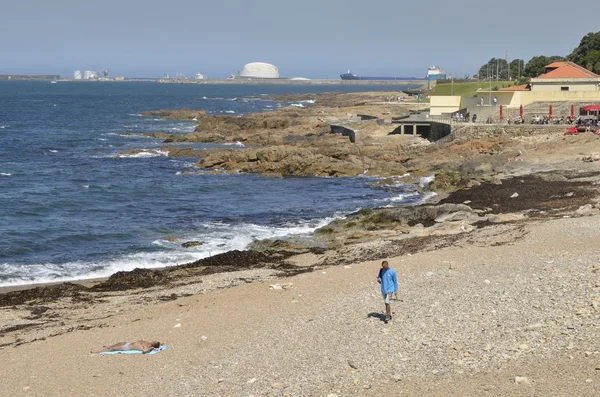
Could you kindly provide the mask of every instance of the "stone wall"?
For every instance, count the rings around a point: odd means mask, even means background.
[[[454,128],[453,132],[443,140],[447,142],[457,139],[463,140],[468,139],[482,139],[484,138],[505,136],[514,137],[525,136],[554,135],[564,133],[570,127],[567,125],[530,125],[526,124],[520,125],[504,125],[468,124],[458,128]]]

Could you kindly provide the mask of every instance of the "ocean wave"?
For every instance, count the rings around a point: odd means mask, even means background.
[[[428,201],[432,197],[436,196],[436,192],[430,192],[423,194],[416,192],[408,193],[400,194],[399,196],[388,199],[391,203],[385,207],[393,207],[397,206],[397,203],[400,202],[406,205],[410,204],[411,205],[416,205],[424,203]]]
[[[238,141],[234,142],[236,143],[223,143],[224,146],[234,146],[243,148],[246,147],[242,142]]]
[[[26,265],[0,264],[0,287],[82,280],[107,277],[119,271],[130,271],[136,268],[145,268],[143,269],[170,267],[189,263],[202,259],[234,250],[245,250],[249,244],[256,240],[279,238],[294,235],[306,235],[336,219],[343,218],[342,214],[324,219],[285,224],[277,226],[266,226],[248,223],[235,225],[224,222],[209,222],[200,224],[197,231],[184,233],[176,237],[176,242],[168,238],[153,241],[153,245],[160,248],[160,251],[141,252],[96,262],[75,261],[62,264],[48,263],[30,264]],[[188,241],[197,241],[201,244],[191,248],[183,248],[182,243]]]
[[[419,184],[421,188],[427,187],[430,183],[434,181],[435,177],[435,175],[431,175],[433,176],[425,177],[421,177],[420,180]]]
[[[302,108],[305,107],[302,103],[293,103],[289,105],[291,106],[298,107]]]
[[[0,176],[12,176],[12,174],[10,173],[6,173],[2,172],[1,174],[0,172]]]
[[[0,125],[0,129],[6,129],[10,127],[7,125]]]
[[[137,153],[133,154],[120,154],[116,155],[116,157],[121,158],[140,158],[159,157],[163,156],[164,157],[168,156],[168,152],[167,151],[163,151],[156,149],[144,149]]]

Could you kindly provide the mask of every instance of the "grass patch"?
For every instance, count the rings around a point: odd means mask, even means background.
[[[447,96],[453,95],[458,96],[475,96],[479,87],[481,91],[485,91],[489,90],[489,82],[485,81],[475,82],[457,83],[449,83],[437,84],[429,93],[430,95]],[[516,81],[492,81],[492,90],[496,90],[514,85]]]

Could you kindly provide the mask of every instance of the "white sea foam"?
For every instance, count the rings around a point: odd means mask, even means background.
[[[12,176],[12,174],[10,173],[6,173],[2,172],[1,174],[0,172],[0,176]]]
[[[301,103],[293,103],[289,105],[292,106],[303,108],[305,106]]]
[[[146,158],[153,157],[168,156],[168,152],[155,149],[146,149],[134,154],[120,154],[116,155],[116,157],[123,158]]]
[[[433,176],[425,177],[421,177],[420,180],[420,187],[423,188],[427,186],[432,182],[434,181],[435,177],[435,175],[431,175]]]
[[[58,153],[58,150],[55,150],[49,149],[49,152],[54,153]]]
[[[427,201],[437,193],[431,192],[424,194],[415,191],[415,192],[402,193],[397,196],[385,199],[383,201],[390,203],[384,206],[384,207],[388,208],[393,207],[397,207],[399,203],[403,203],[419,204],[423,203]]]
[[[305,235],[341,216],[274,227],[252,224],[231,225],[221,222],[213,222],[199,225],[199,232],[190,232],[180,235],[175,242],[164,239],[154,241],[153,245],[161,247],[162,251],[145,252],[126,255],[118,258],[96,262],[84,262],[78,261],[61,264],[50,263],[22,265],[0,264],[0,279],[8,280],[0,283],[0,287],[91,279],[107,277],[119,271],[128,271],[138,268],[157,268],[181,265],[219,254],[234,250],[244,250],[252,241],[268,238],[281,238],[291,235]],[[187,241],[198,241],[202,244],[192,248],[183,248],[181,244]]]
[[[10,127],[7,125],[0,125],[0,129],[5,129]]]
[[[420,193],[415,191],[415,192],[402,193],[397,196],[384,199],[384,201],[393,203],[404,202],[410,199],[421,196],[420,195]]]
[[[228,111],[224,111],[224,113],[233,114],[236,112],[232,110],[226,110]]]

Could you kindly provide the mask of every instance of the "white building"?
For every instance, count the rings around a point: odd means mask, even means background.
[[[279,78],[279,72],[277,67],[271,64],[259,62],[253,62],[245,65],[243,69],[239,74],[239,78],[251,78],[274,79]]]

